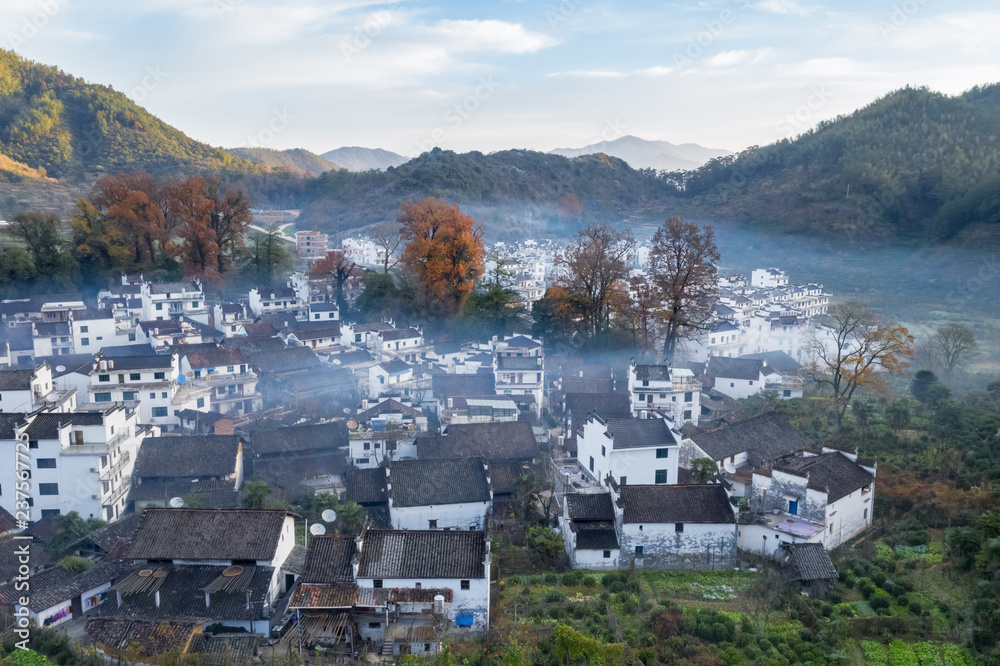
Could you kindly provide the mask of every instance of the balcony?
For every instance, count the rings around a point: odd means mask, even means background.
[[[113,491],[107,503],[112,506],[120,500],[120,499],[127,494],[130,488],[130,479],[126,477],[122,479],[122,483],[117,489]]]
[[[123,452],[118,461],[107,470],[101,473],[99,477],[101,481],[109,481],[129,463],[130,459],[130,453],[127,451]]]

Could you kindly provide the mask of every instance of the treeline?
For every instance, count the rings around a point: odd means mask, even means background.
[[[753,147],[733,156],[717,158],[695,171],[659,174],[692,211],[737,219],[779,223],[786,228],[815,232],[897,236],[928,241],[946,240],[973,223],[1000,223],[1000,103],[1000,84],[970,90],[964,96],[950,97],[921,87],[898,90],[849,115],[822,122],[797,137],[763,147]]]
[[[157,178],[143,171],[100,178],[90,196],[78,202],[75,215],[65,230],[59,217],[28,213],[16,214],[4,229],[6,240],[0,249],[0,288],[7,297],[50,291],[78,290],[80,286],[101,288],[122,274],[139,273],[152,280],[196,279],[216,285],[241,275],[256,284],[272,284],[292,268],[294,257],[277,230],[251,234],[251,203],[242,185],[224,182],[218,177]]]

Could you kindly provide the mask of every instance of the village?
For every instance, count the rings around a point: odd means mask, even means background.
[[[822,597],[837,575],[826,552],[860,535],[872,525],[877,463],[811,439],[774,412],[743,418],[739,401],[758,395],[781,401],[801,397],[830,297],[818,284],[792,285],[780,268],[722,277],[710,327],[686,344],[676,364],[547,353],[545,342],[526,331],[481,342],[426,338],[421,330],[380,321],[343,320],[330,286],[293,272],[284,288],[251,288],[234,302],[211,302],[199,281],[159,283],[128,275],[87,303],[76,293],[0,302],[0,439],[9,453],[26,444],[29,464],[5,465],[0,473],[0,604],[38,627],[65,628],[106,655],[154,663],[165,653],[236,655],[236,664],[260,654],[315,654],[329,660],[439,653],[444,642],[488,631],[497,578],[491,544],[535,512],[561,542],[567,567],[586,570],[732,570],[756,556],[783,562],[808,593]],[[494,247],[492,267],[509,271],[521,300],[534,302],[552,285],[555,245],[529,242]],[[66,547],[90,565],[71,573],[36,548],[30,563],[30,595],[22,600],[11,545],[25,536],[44,544],[71,511],[78,521],[104,521]],[[370,240],[355,237],[341,249],[359,265],[389,263]],[[296,251],[305,263],[328,254],[325,234],[299,231]],[[645,272],[649,249],[640,245],[628,261],[634,274]],[[268,507],[266,494],[282,499],[286,508]]]

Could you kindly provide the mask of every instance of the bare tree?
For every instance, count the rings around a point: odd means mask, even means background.
[[[913,339],[906,328],[885,321],[869,308],[857,303],[850,302],[832,306],[828,314],[812,334],[806,346],[815,360],[806,371],[815,382],[829,386],[833,393],[833,413],[835,429],[839,430],[845,413],[856,390],[862,387],[883,388],[885,375],[897,375],[910,364],[906,360],[914,354]]]
[[[560,272],[557,282],[568,292],[577,305],[587,327],[587,335],[595,341],[609,323],[615,289],[629,276],[628,258],[634,247],[636,241],[628,231],[617,231],[607,224],[591,223],[579,232],[576,242],[568,247],[563,254],[555,259]]]
[[[650,279],[661,300],[661,324],[665,336],[663,350],[664,358],[668,364],[673,361],[679,339],[699,330],[705,329],[713,314],[718,298],[717,273],[716,265],[721,258],[714,242],[714,231],[710,226],[702,230],[696,224],[683,221],[675,217],[668,220],[655,232],[649,262]]]
[[[384,222],[374,226],[369,233],[370,239],[380,248],[383,262],[383,272],[388,273],[390,261],[396,255],[404,240],[398,224]]]
[[[977,348],[977,342],[974,333],[970,327],[964,324],[948,324],[937,329],[931,338],[931,343],[941,355],[947,374],[950,376],[956,367],[974,353]]]

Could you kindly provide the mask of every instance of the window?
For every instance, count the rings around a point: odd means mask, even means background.
[[[95,393],[94,398],[95,402],[111,402],[111,392],[102,392],[100,393]]]
[[[99,374],[98,379],[99,382],[109,382],[110,380],[110,375],[108,374]]]
[[[369,628],[374,629],[380,628],[381,626],[381,622],[376,621],[374,622],[369,622],[368,624]]]
[[[591,456],[589,459],[589,469],[593,474],[594,470],[594,458]]]
[[[643,555],[644,547],[642,546],[636,546],[635,549],[635,555],[637,556],[641,556]]]
[[[866,507],[863,512],[863,519],[866,520],[867,520],[868,516],[868,510]]]
[[[644,387],[648,387],[649,385],[649,381],[647,380],[643,380],[642,382],[642,386]]]
[[[196,378],[200,378],[201,376],[201,370],[199,369],[195,369],[194,372],[194,377]]]
[[[152,407],[152,417],[164,417],[168,416],[168,407]]]
[[[364,443],[363,444],[363,450],[370,450],[371,446],[371,444],[367,442],[366,442]]]
[[[601,447],[601,453],[602,457],[606,457],[606,448],[603,444]]]
[[[665,459],[669,457],[669,448],[657,448],[656,451],[656,459]]]
[[[659,396],[660,399],[664,399],[667,397],[665,393],[660,393]]]
[[[150,399],[154,399],[156,398],[156,394],[152,392],[149,395]]]
[[[83,333],[88,333],[89,331],[89,326],[85,325],[82,325],[80,328],[80,332]]]
[[[36,460],[36,465],[38,469],[56,469],[56,458],[40,458]]]
[[[156,303],[155,309],[159,311],[161,311],[163,308],[163,304],[161,303]]]
[[[424,643],[424,652],[430,652],[431,648],[431,644],[429,643]]]
[[[200,304],[200,302],[198,301],[192,301],[191,307],[194,308],[198,308]]]
[[[736,385],[732,382],[730,384],[731,389],[732,388]]]
[[[230,365],[231,366],[227,366],[227,373],[231,373],[230,374],[234,372],[234,366]]]
[[[320,319],[320,315],[321,314],[317,313],[314,315],[314,319]]]
[[[754,381],[753,380],[749,380],[749,384],[751,387],[754,383]]]
[[[137,400],[137,392],[133,391],[124,391],[122,396],[123,401],[132,401]]]
[[[430,520],[428,521],[429,525],[429,529],[437,529],[438,525],[438,521],[436,519],[434,520]]]
[[[60,509],[43,509],[41,512],[43,518],[56,515],[60,515]]]
[[[373,582],[373,587],[376,588],[382,588],[383,586],[383,580],[381,579],[374,579]]]
[[[203,398],[198,398],[196,404],[198,409],[199,408],[203,408],[205,405],[205,398],[201,397]]]
[[[165,372],[155,372],[154,375],[154,379],[158,380],[162,380],[165,379]]]
[[[791,390],[783,390],[782,395],[783,393],[783,397],[791,397]]]
[[[645,400],[645,394],[641,393],[638,396],[638,400],[641,402]]]
[[[685,410],[683,414],[683,419],[686,420],[690,420],[692,417],[692,410]]]
[[[470,588],[470,580],[461,580],[460,585],[460,589],[463,590],[469,590]]]
[[[58,484],[56,483],[40,483],[38,486],[39,491],[39,495],[48,496],[55,495],[59,495]]]
[[[676,523],[675,526],[675,533],[683,533],[684,531],[684,524],[682,523]]]
[[[605,559],[609,559],[611,556],[611,551],[609,550],[604,550],[603,553],[603,558]]]
[[[422,589],[422,585],[420,582],[416,582],[415,585],[415,589]]]
[[[129,333],[128,335],[128,339],[131,343],[132,342],[136,341],[136,334],[134,333]]]
[[[655,484],[667,484],[667,470],[655,470]]]
[[[129,380],[132,381],[137,381],[141,380],[141,373],[130,373],[129,376]]]
[[[161,394],[161,398],[166,399],[168,396],[167,392],[162,392]]]
[[[621,476],[619,482],[619,486],[623,486],[627,484],[627,476]]]
[[[89,338],[85,337],[81,339],[81,345],[84,346],[89,346],[90,344]]]
[[[684,397],[684,401],[687,402],[691,402],[693,399],[693,392],[685,392]]]

